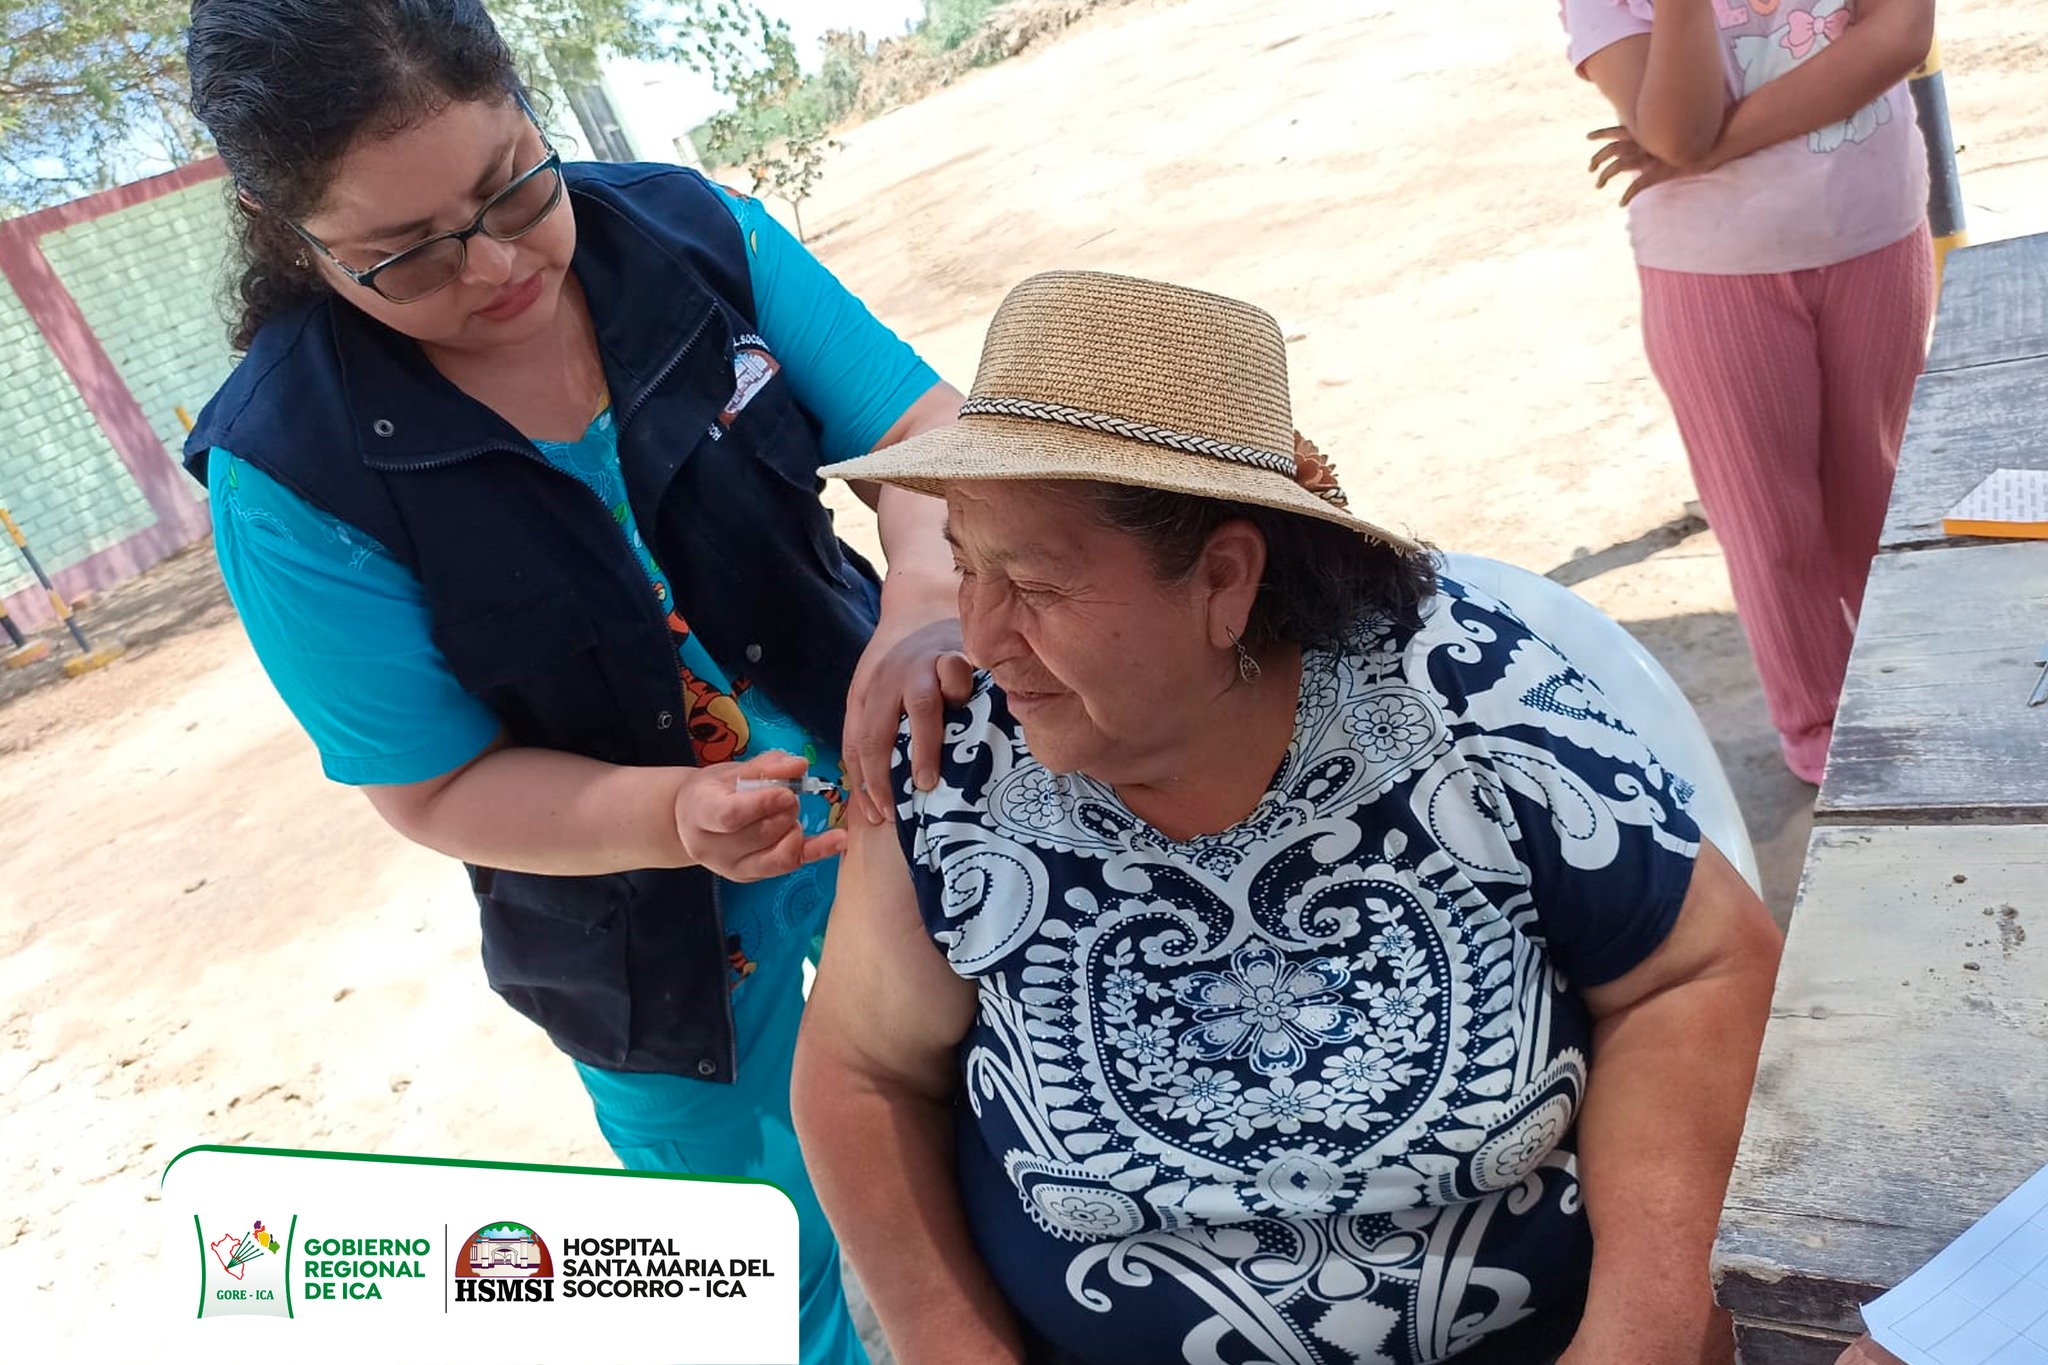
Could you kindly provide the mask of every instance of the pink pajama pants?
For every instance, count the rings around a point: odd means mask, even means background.
[[[1769,275],[1706,275],[1641,268],[1644,342],[1649,362],[1673,409],[1705,513],[1723,547],[1734,595],[1786,761],[1797,776],[1816,784],[1822,775],[1856,620],[1882,524],[1915,379],[1922,371],[1934,289],[1929,233],[1924,227],[1893,245],[1829,267]]]

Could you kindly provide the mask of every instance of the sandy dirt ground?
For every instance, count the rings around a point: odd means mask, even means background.
[[[1299,424],[1332,453],[1360,507],[1439,543],[1550,571],[1623,620],[1662,658],[1699,706],[1745,807],[1777,912],[1791,905],[1813,796],[1779,764],[1711,533],[1685,514],[1691,487],[1668,415],[1642,361],[1621,215],[1582,172],[1602,106],[1564,67],[1552,0],[1371,8],[1279,0],[1140,1],[847,135],[804,219],[827,263],[964,389],[987,316],[1008,286],[1039,268],[1080,265],[1157,275],[1261,301],[1288,330]],[[156,1273],[152,1197],[165,1160],[197,1141],[607,1165],[571,1068],[487,991],[477,960],[475,914],[458,869],[386,831],[360,797],[328,783],[240,637],[203,546],[95,606],[87,625],[132,647],[119,665],[70,683],[45,666],[0,678],[0,1181],[0,1313],[14,1345],[142,1344],[152,1332],[141,1278]],[[2048,0],[1946,3],[1941,26],[1975,236],[2048,230]],[[849,512],[850,539],[872,529]]]

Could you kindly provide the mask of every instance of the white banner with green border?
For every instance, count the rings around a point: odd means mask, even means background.
[[[165,1347],[286,1352],[297,1365],[375,1359],[382,1365],[427,1364],[470,1358],[621,1365],[782,1365],[798,1355],[798,1222],[788,1197],[768,1183],[610,1170],[202,1145],[183,1152],[167,1166],[162,1186]]]

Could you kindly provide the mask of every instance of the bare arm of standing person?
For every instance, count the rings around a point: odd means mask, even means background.
[[[866,793],[863,785],[885,786],[895,741],[906,713],[910,720],[913,770],[918,788],[927,790],[936,780],[942,711],[948,700],[964,701],[972,682],[972,671],[962,655],[958,619],[958,582],[944,537],[944,501],[898,488],[856,483],[853,490],[877,512],[879,533],[888,566],[877,629],[855,672],[849,695],[842,753],[852,807],[876,822],[886,820],[891,804]],[[876,443],[876,450],[955,421],[963,398],[951,385],[941,382],[922,395]]]
[[[1558,1365],[1691,1365],[1732,1360],[1726,1325],[1713,1300],[1708,1261],[1743,1124],[1783,939],[1763,905],[1724,856],[1704,842],[1680,914],[1664,942],[1642,963],[1615,981],[1584,991],[1595,1025],[1587,1096],[1579,1118],[1579,1170],[1595,1244],[1589,1294],[1580,1331]]]
[[[1720,134],[1696,168],[1709,169],[1850,117],[1905,79],[1927,58],[1934,38],[1934,0],[1857,0],[1854,23],[1820,51],[1785,74],[1752,91],[1733,107]]]
[[[1647,153],[1671,166],[1685,167],[1697,161],[1713,148],[1725,121],[1729,102],[1716,15],[1712,0],[1658,0],[1650,33],[1622,38],[1587,57],[1581,70],[1611,102],[1628,134]]]
[[[955,1183],[952,1100],[958,1085],[957,1045],[973,1022],[978,988],[955,974],[923,930],[897,836],[886,826],[863,825],[852,832],[820,966],[800,1034],[792,1080],[792,1112],[817,1196],[871,1300],[897,1359],[903,1365],[1013,1365],[1023,1359],[1015,1319],[973,1245]]]
[[[1807,60],[1728,107],[1706,146],[1654,143],[1643,135],[1638,109],[1652,98],[1645,77],[1647,38],[1626,39],[1587,59],[1585,70],[1622,116],[1622,126],[1595,130],[1588,138],[1604,143],[1591,162],[1602,187],[1617,173],[1642,172],[1621,200],[1625,204],[1647,187],[1685,174],[1703,172],[1847,118],[1905,79],[1926,57],[1933,43],[1934,0],[1861,0],[1854,23]]]

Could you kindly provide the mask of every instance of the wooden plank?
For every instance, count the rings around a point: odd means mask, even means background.
[[[2048,541],[1977,545],[1879,557],[1872,571],[1846,679],[1825,778],[1814,812],[1818,821],[1871,823],[1958,820],[2048,823],[2048,706],[2029,707],[2026,701],[2041,672],[2034,659],[2048,642]]]
[[[1833,1365],[1853,1339],[1835,1334],[1816,1334],[1738,1320],[1735,1325],[1737,1365]]]
[[[1951,252],[1946,262],[1936,325],[1927,367],[1931,372],[2048,354],[2048,233],[1969,247]]]
[[[1794,911],[1745,1130],[1715,1249],[1714,1272],[1720,1301],[1742,1320],[1811,1333],[1857,1334],[1860,1305],[1908,1275],[2048,1161],[2048,827],[2037,826],[1818,827],[1812,837],[1801,899]]]
[[[1950,1239],[1915,1227],[1875,1226],[1817,1211],[1787,1212],[1748,1200],[1737,1204],[1733,1191],[1724,1209],[1713,1262],[1717,1299],[1747,1320],[1849,1337],[1862,1332],[1861,1308],[1935,1255]],[[1802,1149],[1800,1160],[1817,1160],[1818,1154]],[[1771,1148],[1772,1159],[1783,1160],[1781,1149]],[[1757,1121],[1753,1098],[1750,1122]]]
[[[1945,535],[1940,524],[1945,513],[1996,468],[2048,468],[2048,358],[2035,358],[1924,375],[1918,380],[1879,549],[1896,550],[1960,542]]]

